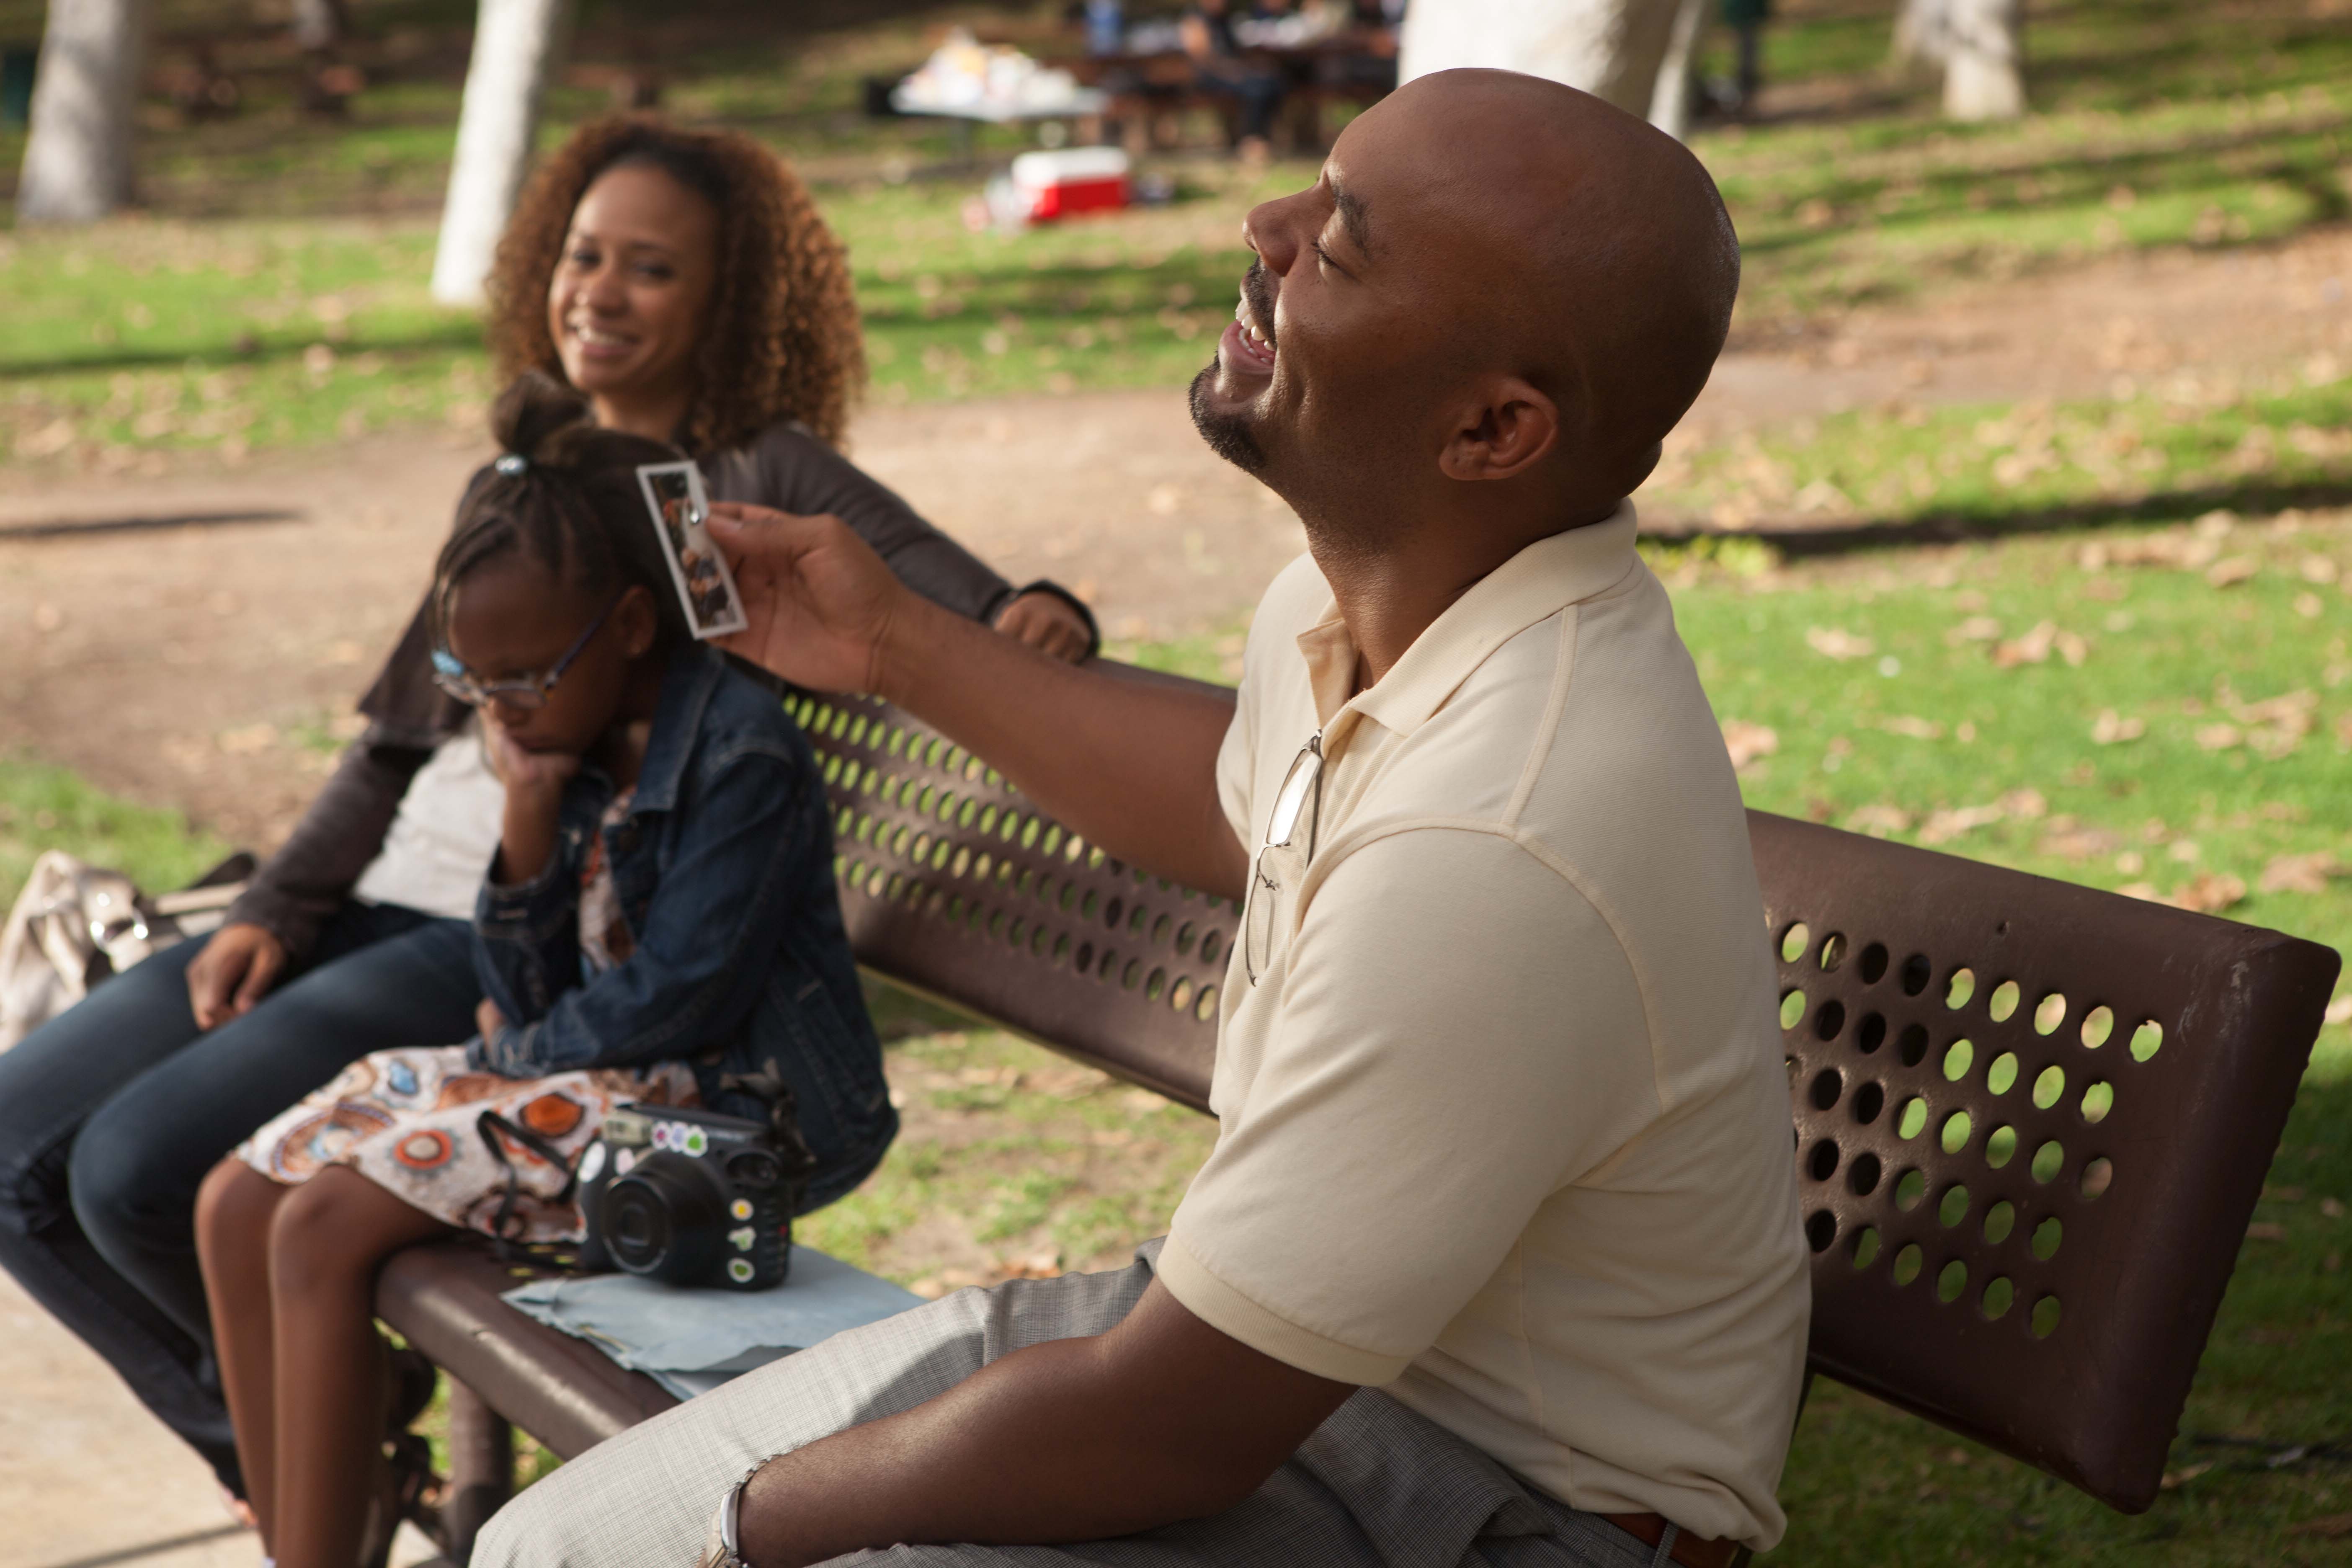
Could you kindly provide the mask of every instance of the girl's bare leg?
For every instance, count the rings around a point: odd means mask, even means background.
[[[270,1228],[269,1257],[276,1344],[274,1531],[269,1545],[279,1568],[353,1568],[362,1546],[370,1509],[383,1483],[383,1428],[389,1395],[384,1346],[373,1325],[373,1287],[380,1266],[394,1251],[450,1232],[447,1226],[350,1169],[334,1166],[288,1193]]]
[[[254,1517],[267,1554],[274,1552],[274,1347],[268,1252],[272,1224],[280,1203],[293,1190],[264,1176],[233,1155],[214,1168],[200,1189],[195,1213],[197,1242],[225,1392]]]

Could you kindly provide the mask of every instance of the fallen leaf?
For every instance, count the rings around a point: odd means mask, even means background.
[[[1919,835],[1920,843],[1930,846],[1940,844],[2002,820],[2007,814],[1999,804],[1986,805],[1937,810],[1930,814]]]
[[[2257,557],[2250,555],[2237,555],[2217,561],[2204,573],[2207,582],[2217,588],[2235,585],[2250,579],[2259,572],[2261,563]]]
[[[2022,820],[2037,820],[2047,816],[2047,799],[2037,790],[2027,787],[2009,792],[2000,796],[1997,804],[2007,816]]]
[[[2273,1241],[2281,1241],[2286,1238],[2285,1227],[2282,1225],[2271,1222],[2255,1222],[2248,1226],[2245,1233],[2248,1239]]]
[[[2301,854],[2287,854],[2275,857],[2263,868],[2257,885],[2263,893],[2292,892],[2326,893],[2330,877],[2352,875],[2352,868],[2336,860],[2331,853],[2322,851]]]
[[[2287,1527],[2286,1533],[2332,1539],[2352,1535],[2352,1511],[2310,1519]]]
[[[1882,837],[1908,831],[1914,820],[1910,813],[1890,804],[1873,804],[1860,807],[1849,815],[1843,825],[1847,830],[1864,833],[1875,837]]]
[[[1947,641],[1955,644],[1969,641],[1990,641],[2000,637],[2001,627],[1998,620],[1987,616],[1973,616],[1962,621],[1947,634]]]
[[[2211,1462],[2203,1462],[2164,1472],[2160,1481],[2160,1489],[2175,1489],[2213,1468]]]
[[[2045,833],[2039,845],[2040,853],[2078,862],[2105,855],[2116,849],[2121,841],[2115,834],[2102,828],[2070,826],[2061,827],[2057,825],[2061,819],[2053,819],[2050,830]]]
[[[1851,498],[1837,487],[1825,479],[1816,479],[1797,491],[1793,500],[1794,509],[1801,513],[1820,512],[1833,514],[1850,513],[1855,509]]]
[[[38,458],[55,456],[71,447],[77,437],[77,428],[69,417],[61,416],[52,422],[17,437],[15,446],[16,456],[26,458]]]
[[[1992,655],[1994,664],[2000,668],[2013,668],[2021,664],[2039,664],[2046,662],[2058,635],[2058,629],[2054,622],[2045,619],[2019,638],[2000,643]]]
[[[2342,1217],[2345,1212],[2345,1206],[2341,1201],[2333,1196],[2321,1198],[2318,1207],[2322,1216],[2332,1220]]]
[[[2120,895],[2147,901],[2161,901],[2159,892],[2153,883],[2143,881],[2137,881],[2121,886],[2116,889]]]
[[[2137,740],[2146,733],[2146,721],[2138,716],[2124,717],[2112,708],[2101,710],[2092,728],[2092,738],[2095,744],[2107,745]]]
[[[2116,564],[2174,567],[2186,570],[2200,569],[2212,563],[2221,552],[2217,538],[2199,538],[2177,530],[2137,539],[2110,542],[2106,551],[2107,560]]]
[[[2163,900],[2174,907],[2196,912],[2218,914],[2243,900],[2247,890],[2242,879],[2229,874],[2207,872],[2200,875]]]
[[[1880,728],[1888,732],[1910,738],[1927,740],[1940,739],[1944,732],[1942,725],[1917,716],[1898,716],[1881,721]]]
[[[2329,1004],[2324,1014],[2324,1023],[2331,1026],[2352,1024],[2352,991],[2335,997]]]
[[[1805,632],[1805,641],[1813,650],[1829,658],[1841,660],[1867,656],[1874,651],[1874,642],[1869,637],[1843,629],[1814,626]]]
[[[2225,751],[2240,745],[2242,741],[2242,733],[2237,726],[2227,723],[2217,723],[2200,727],[2193,732],[2196,742],[2202,749],[2209,751]]]
[[[1754,763],[1777,752],[1780,743],[1777,732],[1769,727],[1738,720],[1730,720],[1721,724],[1724,740],[1736,771],[1744,771]]]

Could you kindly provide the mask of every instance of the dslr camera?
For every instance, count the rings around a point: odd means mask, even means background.
[[[587,1233],[580,1261],[589,1269],[615,1268],[679,1286],[758,1290],[782,1285],[788,1273],[792,1221],[813,1159],[797,1136],[782,1137],[772,1124],[706,1110],[631,1102],[613,1109],[580,1159],[577,1190]]]

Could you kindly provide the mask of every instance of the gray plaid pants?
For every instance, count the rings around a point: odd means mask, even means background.
[[[973,1289],[849,1332],[753,1372],[605,1442],[520,1494],[487,1526],[474,1548],[471,1568],[693,1568],[722,1494],[760,1460],[939,1395],[999,1356],[1036,1342],[1102,1333],[1123,1319],[1148,1287],[1160,1244],[1151,1242],[1122,1270]],[[1134,1568],[1220,1565],[1362,1564],[1405,1568],[1665,1568],[1666,1552],[1538,1492],[1479,1450],[1373,1389],[1348,1399],[1254,1495],[1226,1513],[1117,1539],[1055,1547],[898,1546],[837,1558],[840,1563]]]

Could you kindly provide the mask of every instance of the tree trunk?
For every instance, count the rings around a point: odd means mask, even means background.
[[[1637,116],[1649,114],[1684,0],[1412,0],[1402,28],[1401,80],[1460,67],[1495,67],[1540,76],[1584,89]]]
[[[1710,0],[1682,0],[1669,36],[1667,47],[1657,74],[1648,111],[1649,122],[1678,139],[1686,142],[1692,116],[1692,79],[1690,60]]]
[[[133,121],[146,16],[146,0],[49,0],[18,187],[16,216],[22,223],[87,223],[127,203],[131,198]]]
[[[1903,0],[1895,25],[1891,52],[1893,62],[1899,68],[1944,65],[1949,54],[1951,0]]]
[[[1949,30],[1943,100],[1945,116],[1966,121],[2016,118],[2026,110],[2022,75],[2023,0],[1948,0]]]
[[[320,54],[339,45],[347,28],[342,0],[293,0],[293,35],[298,47],[307,54]]]
[[[572,0],[481,0],[431,285],[432,297],[446,304],[479,303],[497,247],[527,171],[544,89],[556,66],[567,35]]]

